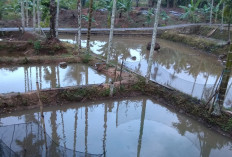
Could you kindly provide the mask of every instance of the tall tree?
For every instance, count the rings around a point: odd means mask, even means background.
[[[222,15],[221,22],[221,30],[223,30],[224,19],[224,15],[225,3],[223,3],[223,8],[222,13],[221,17]]]
[[[33,0],[33,29],[35,33],[36,27],[36,11],[35,7],[36,3],[35,5],[35,0]]]
[[[29,15],[28,8],[29,8],[28,4],[28,0],[26,0],[26,27],[30,26],[29,25]]]
[[[78,48],[78,52],[80,52],[81,46],[81,27],[82,15],[81,11],[82,9],[82,5],[81,0],[77,0],[77,4],[78,18],[78,37],[77,42]]]
[[[38,24],[38,30],[40,34],[41,32],[41,28],[40,21],[41,23],[40,10],[40,0],[37,0],[37,18],[38,22],[37,20]]]
[[[90,40],[91,28],[92,20],[93,6],[93,0],[90,0],[89,3],[89,11],[88,20],[88,24],[87,39],[87,47],[86,45],[87,49],[88,54],[90,50]]]
[[[113,6],[111,20],[111,25],[109,39],[108,51],[106,63],[107,65],[109,63],[110,55],[112,51],[112,42],[113,38],[114,24],[115,18],[116,6],[117,0],[113,0]]]
[[[136,7],[140,6],[139,5],[139,0],[136,0]]]
[[[56,23],[55,25],[56,21],[55,23],[56,13],[56,5],[55,0],[50,0],[50,37],[48,37],[52,39],[56,37]]]
[[[150,79],[151,70],[153,61],[154,49],[156,41],[157,30],[159,18],[160,8],[161,4],[161,0],[158,0],[156,12],[154,26],[153,32],[151,45],[149,57],[147,71],[146,78],[146,82],[147,84]]]
[[[212,21],[213,11],[214,4],[214,0],[211,0],[211,4],[210,8],[211,6],[210,11],[210,27],[212,25]]]
[[[59,22],[59,10],[60,4],[60,0],[57,0],[57,5],[56,18],[56,36],[58,36],[58,32]]]
[[[24,10],[25,12],[24,7],[24,0],[21,0],[21,16],[22,30],[24,33],[25,29],[25,17]]]

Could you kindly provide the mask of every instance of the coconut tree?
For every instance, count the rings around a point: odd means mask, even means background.
[[[25,7],[26,13],[26,27],[30,26],[29,25],[29,17],[28,8],[29,8],[28,4],[28,0],[26,0],[26,9]]]
[[[50,0],[50,37],[48,38],[52,39],[56,37],[56,24],[54,23],[56,23],[55,19],[56,15],[56,5],[55,0]]]
[[[114,24],[115,19],[116,5],[117,0],[113,0],[113,7],[111,19],[111,26],[109,39],[108,50],[107,58],[106,63],[107,65],[109,62],[110,56],[112,49],[112,42],[113,38]]]
[[[35,1],[35,0],[33,0],[33,29],[35,33],[36,23],[36,11],[35,4],[36,6]]]
[[[153,61],[154,49],[156,41],[157,30],[159,18],[160,7],[161,5],[161,0],[158,0],[156,12],[154,26],[152,38],[151,47],[149,56],[148,65],[146,77],[146,82],[147,84],[150,79],[151,69]]]
[[[228,23],[228,40],[230,43],[231,39],[230,26],[231,25],[232,17],[232,1],[230,0],[223,0],[221,1],[225,2],[224,16],[226,19]]]
[[[59,22],[59,10],[60,4],[60,0],[57,0],[57,5],[56,18],[56,36],[58,36],[58,32]]]
[[[41,33],[41,25],[40,24],[41,20],[40,17],[41,19],[40,14],[40,0],[37,0],[37,15],[38,29],[39,33]]]
[[[82,15],[81,11],[82,5],[81,0],[78,0],[77,3],[78,18],[78,40],[77,38],[78,51],[80,51],[81,47],[81,19]]]
[[[89,11],[88,24],[87,39],[87,47],[86,45],[87,49],[88,54],[90,50],[90,38],[91,28],[92,20],[93,6],[93,0],[90,0],[89,3]]]
[[[213,12],[214,0],[211,0],[211,4],[210,15],[210,27],[212,24],[212,18]]]
[[[24,0],[21,0],[21,17],[22,29],[23,33],[25,30],[25,20],[24,7]]]

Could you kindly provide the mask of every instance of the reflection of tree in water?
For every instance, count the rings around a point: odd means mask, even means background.
[[[162,50],[161,48],[159,55],[158,55],[156,60],[157,62],[158,63],[168,69],[172,68],[171,67],[178,73],[184,72],[188,72],[188,74],[193,76],[194,78],[200,74],[198,73],[202,73],[206,72],[211,74],[212,75],[218,75],[219,72],[220,74],[221,68],[221,67],[216,64],[212,64],[212,62],[196,55],[192,55],[184,54],[172,49],[167,48],[163,48]]]
[[[17,68],[19,67],[5,67],[2,69],[8,71],[13,72],[19,69]]]
[[[209,157],[212,149],[220,149],[227,145],[228,146],[232,146],[232,143],[226,140],[222,139],[212,138],[212,135],[210,131],[206,129],[202,129],[202,126],[201,126],[195,122],[191,121],[180,115],[177,115],[179,122],[180,123],[173,123],[173,125],[182,136],[185,136],[186,132],[189,132],[193,134],[197,135],[196,140],[192,141],[199,150],[200,152],[200,156],[203,157]],[[199,145],[195,142],[199,141]]]
[[[45,72],[44,78],[45,80],[50,82],[50,86],[51,88],[55,88],[57,86],[56,71],[56,67],[54,66],[45,66],[44,69],[44,74]]]
[[[86,66],[84,66],[76,64],[74,65],[69,66],[69,68],[66,74],[66,78],[65,76],[64,80],[69,82],[70,83],[74,81],[72,80],[76,80],[76,84],[79,85],[85,80],[82,80],[82,78],[83,74],[87,71],[85,70],[89,68]]]
[[[52,111],[50,119],[50,121],[52,129],[52,139],[57,141],[55,142],[57,143],[53,142],[52,142],[48,149],[49,149],[50,154],[48,155],[53,156],[54,156],[58,157],[59,155],[60,154],[56,151],[58,150],[57,148],[59,144],[60,138],[58,134],[57,133],[57,128],[58,130],[57,126],[57,122],[56,124],[57,118],[57,113],[56,111]]]
[[[23,155],[21,156],[34,156],[35,154],[41,156],[42,156],[41,151],[40,149],[42,148],[44,144],[44,140],[38,140],[34,134],[32,133],[29,134],[25,137],[24,137],[22,141],[18,140],[15,141],[17,145],[21,147],[22,149],[21,155],[22,153]],[[30,146],[30,149],[28,150],[25,148],[28,146]]]

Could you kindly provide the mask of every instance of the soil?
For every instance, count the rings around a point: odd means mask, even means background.
[[[136,7],[138,8],[133,8],[133,9],[129,14],[125,13],[122,14],[122,17],[119,17],[119,14],[116,15],[115,23],[115,27],[118,28],[140,27],[149,27],[153,26],[153,22],[148,23],[147,20],[146,14],[149,8],[147,7]],[[59,19],[59,27],[64,28],[76,28],[77,26],[77,10],[68,10],[62,9],[60,10]],[[109,17],[108,19],[109,12],[104,10],[95,10],[93,14],[93,20],[94,18],[92,25],[93,28],[109,28],[110,22]],[[178,8],[174,9],[168,9],[164,8],[160,10],[165,13],[169,16],[169,20],[164,20],[160,18],[159,26],[170,25],[187,23],[186,21],[180,20],[179,16],[173,14],[168,11],[173,11],[177,12],[181,14],[183,10]],[[21,21],[20,17],[19,19],[11,20],[1,20],[0,23],[0,27],[21,27]],[[82,18],[82,27],[87,29],[88,23],[86,19],[86,18]],[[87,17],[88,13],[88,9],[82,9],[82,13],[84,17]],[[32,16],[29,21],[29,27],[32,27]],[[49,27],[48,25],[44,27]]]

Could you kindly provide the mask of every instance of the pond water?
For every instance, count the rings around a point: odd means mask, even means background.
[[[76,151],[88,154],[101,154],[104,156],[116,157],[121,156],[132,157],[136,156],[147,157],[153,156],[174,157],[186,156],[191,157],[231,157],[232,151],[232,140],[216,133],[198,122],[171,110],[159,104],[155,101],[147,97],[130,98],[115,100],[108,100],[91,102],[67,104],[62,106],[44,107],[45,125],[47,135],[47,139],[50,138],[58,145],[49,145],[48,150],[52,147],[56,147],[55,151],[65,147],[68,151]],[[1,134],[0,138],[14,150],[21,150],[28,145],[32,146],[39,142],[34,139],[38,136],[42,136],[43,132],[41,131],[38,132],[29,125],[28,127],[21,127],[25,130],[4,131],[4,127],[0,127]],[[0,122],[1,126],[16,124],[24,125],[29,122],[39,123],[40,112],[38,108],[33,110],[22,111],[0,116]],[[22,132],[15,145],[13,140],[19,131]],[[21,128],[17,125],[13,125],[14,128]],[[38,150],[34,148],[33,150]]]
[[[220,79],[222,68],[221,63],[214,57],[206,53],[200,52],[182,44],[169,41],[165,40],[158,39],[158,43],[160,43],[161,47],[160,51],[155,54],[151,74],[151,80],[168,87],[176,89],[199,99],[204,100],[208,100],[214,92]],[[113,54],[111,54],[111,59],[117,61],[121,63],[121,57],[125,62],[126,67],[139,74],[145,76],[147,68],[148,63],[149,51],[145,49],[147,44],[151,39],[151,37],[119,36],[115,36],[113,43]],[[95,53],[104,57],[106,54],[108,46],[108,36],[92,36],[90,44],[91,44],[91,50]],[[228,108],[232,108],[232,78],[230,78],[224,106]],[[69,42],[75,44],[74,36],[69,35],[64,35],[59,38],[65,42]],[[86,45],[86,40],[84,36],[82,42],[83,47],[87,46]],[[136,56],[135,60],[131,58]]]
[[[68,64],[67,68],[62,68],[58,65],[34,65],[30,66],[26,65],[24,66],[0,67],[0,93],[19,92],[26,92],[36,90],[36,83],[38,80],[40,89],[50,88],[63,87],[80,85],[93,84],[99,84],[104,82],[108,82],[110,79],[104,75],[98,73],[92,68],[85,65],[79,64]]]

